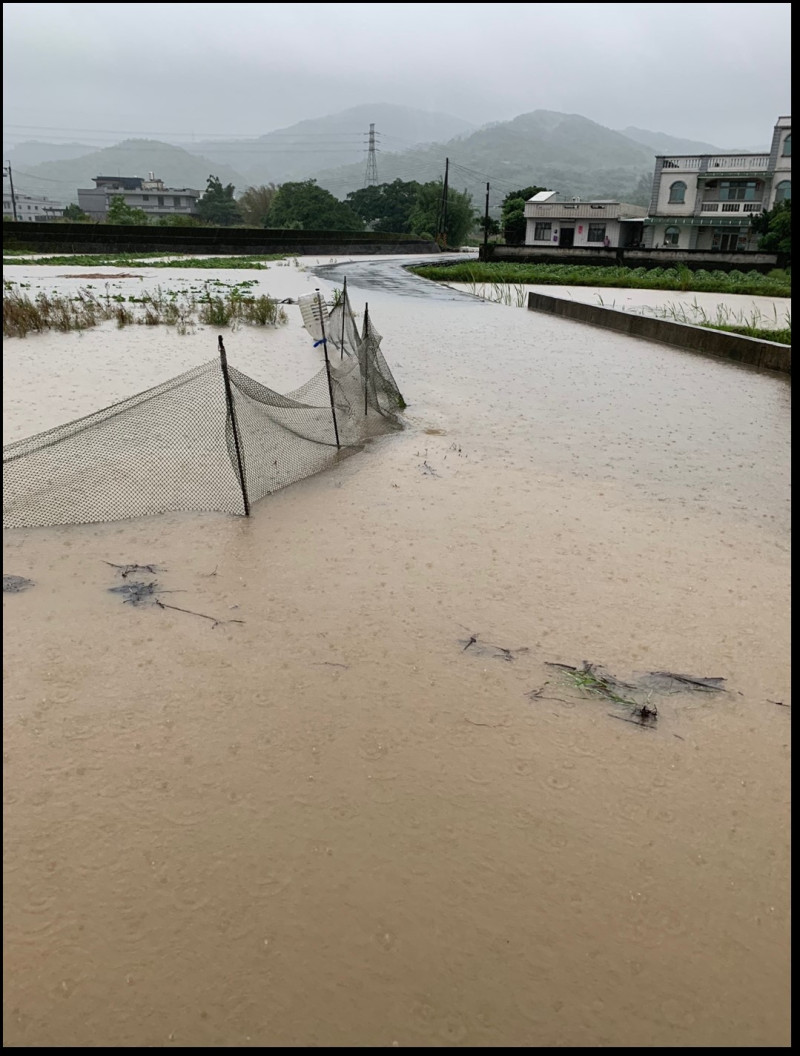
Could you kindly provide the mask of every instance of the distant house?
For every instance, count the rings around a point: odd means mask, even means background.
[[[578,198],[566,198],[553,191],[541,191],[527,201],[525,207],[526,229],[525,246],[541,247],[549,246],[563,249],[576,248],[614,248],[640,242],[641,238],[642,222],[647,213],[646,207],[608,200],[583,201]]]
[[[657,156],[649,214],[644,223],[644,244],[649,248],[678,248],[692,250],[746,251],[757,249],[758,236],[750,227],[751,216],[772,208],[778,201],[791,199],[791,116],[782,116],[775,125],[769,154]]]
[[[121,177],[99,176],[94,178],[95,189],[78,189],[79,206],[91,219],[101,220],[105,219],[112,200],[115,196],[121,196],[129,207],[139,209],[154,217],[173,215],[195,215],[197,202],[202,195],[201,191],[188,188],[169,188],[151,172],[146,180],[140,177]]]
[[[18,221],[33,222],[42,222],[55,220],[63,217],[64,205],[42,196],[38,196],[16,193],[16,217]],[[3,218],[14,219],[14,202],[10,193],[3,192]]]

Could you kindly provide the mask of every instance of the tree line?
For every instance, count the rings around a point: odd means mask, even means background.
[[[525,202],[546,187],[533,185],[508,192],[502,202],[500,220],[477,216],[470,193],[448,189],[447,208],[443,210],[443,186],[441,181],[418,182],[398,180],[349,192],[343,201],[311,180],[248,187],[237,200],[233,184],[223,185],[217,176],[209,176],[205,193],[199,198],[195,215],[169,215],[154,219],[142,210],[127,205],[122,195],[112,198],[106,219],[106,223],[144,225],[154,222],[166,226],[243,226],[272,229],[394,233],[415,235],[432,240],[438,238],[446,245],[458,247],[479,231],[493,237],[501,236],[507,244],[524,244],[526,225]],[[791,205],[789,200],[750,220],[761,237],[760,248],[785,254],[791,253]],[[89,220],[76,204],[66,208],[64,218],[73,221]]]
[[[154,218],[143,210],[127,204],[122,194],[111,198],[105,222],[112,224],[179,226],[243,226],[283,230],[366,231],[415,234],[432,240],[438,236],[448,245],[459,246],[476,230],[477,218],[469,193],[448,189],[447,208],[443,210],[443,187],[441,181],[424,182],[396,180],[392,183],[369,187],[349,193],[343,201],[318,185],[314,179],[248,187],[237,200],[233,184],[223,185],[217,176],[209,176],[205,192],[199,200],[194,215],[176,214]],[[88,216],[75,204],[66,207],[64,218],[73,221],[89,220]]]

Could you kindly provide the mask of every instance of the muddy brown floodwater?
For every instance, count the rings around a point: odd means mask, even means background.
[[[366,300],[408,407],[407,429],[256,505],[251,518],[175,514],[111,524],[4,532],[4,570],[33,584],[4,598],[4,1044],[14,1046],[582,1046],[768,1046],[789,1045],[789,671],[789,383],[786,378],[460,295],[398,276],[386,259],[313,272],[278,268],[253,276],[280,297],[338,285],[347,271],[356,308]],[[142,335],[124,331],[6,341],[6,436],[18,436],[92,410],[214,355],[215,333]],[[596,661],[625,681],[659,670],[725,679],[725,692],[655,693],[659,719],[645,730],[626,720],[626,708],[575,687],[557,663],[577,665]],[[293,308],[283,333],[226,335],[230,361],[270,384],[286,351],[296,347],[303,381],[311,356]],[[107,564],[154,564],[167,602],[232,623],[121,601],[120,571]],[[41,283],[46,269],[16,266],[5,277]],[[179,282],[188,274],[161,270],[131,284]]]

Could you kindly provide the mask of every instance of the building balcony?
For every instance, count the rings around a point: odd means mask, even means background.
[[[744,154],[744,155],[698,156],[681,156],[663,157],[663,170],[719,174],[726,172],[739,174],[757,172],[762,173],[768,170],[770,160],[769,155]]]
[[[764,208],[763,201],[723,202],[706,202],[701,204],[701,214],[712,213],[742,213],[749,214],[762,212]]]
[[[768,155],[717,156],[708,157],[703,159],[706,163],[704,171],[712,172],[721,171],[734,172],[738,173],[756,171],[764,171],[768,169],[770,159]]]

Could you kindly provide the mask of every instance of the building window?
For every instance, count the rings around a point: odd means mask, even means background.
[[[148,202],[149,200],[149,195],[142,195],[142,202]]]
[[[721,201],[754,201],[756,198],[756,192],[760,190],[760,182],[755,180],[749,181],[738,181],[722,180],[720,184],[719,196]]]
[[[180,207],[181,205],[181,200],[180,196],[174,196],[173,199],[173,203],[174,207]]]
[[[664,240],[664,246],[677,246],[679,241],[679,228],[675,226],[670,226],[665,229]]]
[[[791,182],[787,180],[777,183],[775,198],[775,203],[791,200]]]
[[[552,227],[552,223],[538,222],[535,224],[534,235],[534,240],[545,240],[549,241],[551,237]]]
[[[157,200],[158,207],[163,207],[164,205],[164,198],[163,196],[159,196],[158,195]]]
[[[783,143],[782,156],[787,157],[791,157],[791,133],[785,137]]]
[[[727,252],[734,252],[746,249],[748,240],[747,229],[726,229],[712,228],[712,249]]]
[[[606,224],[589,224],[587,238],[587,242],[604,242],[606,231]]]
[[[685,198],[687,186],[683,181],[676,181],[670,185],[669,202],[671,204],[682,204],[685,202]]]

